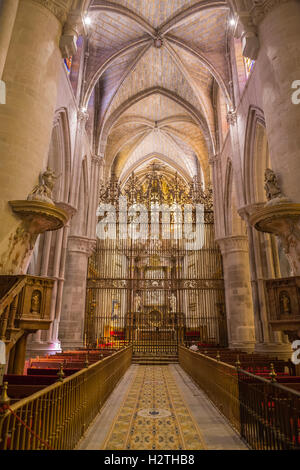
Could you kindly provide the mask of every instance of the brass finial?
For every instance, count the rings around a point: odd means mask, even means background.
[[[0,397],[0,409],[4,407],[3,411],[0,411],[0,414],[4,414],[5,412],[5,406],[9,405],[10,403],[10,399],[8,396],[7,391],[8,387],[8,383],[7,381],[3,383],[2,390]]]
[[[236,368],[240,368],[241,364],[240,360],[239,359],[239,355],[237,355],[237,359],[235,364]]]
[[[216,360],[219,361],[221,360],[220,352],[218,351],[217,350]]]
[[[89,360],[88,355],[86,355],[85,364],[84,362],[85,368],[87,368],[89,367]]]
[[[63,370],[63,363],[61,363],[60,366],[60,368],[57,374],[58,377],[60,382],[63,382],[65,375],[64,371]]]
[[[274,364],[272,362],[270,365],[270,371],[269,375],[271,379],[272,384],[273,383],[277,382],[276,378],[277,376],[276,372],[274,368]]]

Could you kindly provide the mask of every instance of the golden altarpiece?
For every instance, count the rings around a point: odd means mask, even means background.
[[[90,347],[105,345],[116,347],[129,343],[133,344],[133,352],[157,355],[177,354],[178,344],[188,344],[194,341],[199,343],[226,346],[227,340],[224,293],[224,286],[221,254],[215,242],[212,194],[211,187],[205,191],[196,177],[192,183],[188,183],[177,173],[171,172],[163,165],[154,162],[143,171],[132,174],[121,187],[113,176],[107,185],[101,185],[100,202],[109,203],[115,207],[119,222],[118,234],[115,239],[98,240],[96,250],[89,260],[86,303],[85,334],[85,344]],[[144,224],[145,233],[151,235],[136,239],[129,237],[120,238],[120,223],[129,224],[130,220],[122,219],[121,208],[116,206],[120,196],[125,197],[128,204],[140,204],[149,211],[157,204],[161,207],[182,207],[186,204],[201,204],[204,208],[203,225],[204,235],[201,249],[187,249],[185,239],[177,235],[183,233],[182,228],[183,221],[181,217],[176,217],[176,211],[170,212],[169,236],[165,230],[165,221],[160,213],[151,213]],[[150,223],[155,217],[157,222],[155,235]],[[192,226],[196,223],[194,208],[191,213]]]

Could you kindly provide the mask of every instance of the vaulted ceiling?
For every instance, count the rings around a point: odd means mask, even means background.
[[[95,125],[95,151],[105,154],[106,168],[123,179],[133,170],[155,158],[182,174],[184,178],[191,178],[199,172],[209,181],[208,157],[216,152],[217,132],[213,102],[213,89],[217,84],[230,107],[229,78],[227,55],[230,10],[225,0],[117,0],[113,1],[93,0],[88,13],[91,20],[88,43],[89,51],[85,80],[86,84],[84,106],[88,106],[91,97],[95,103],[96,89],[98,98]]]

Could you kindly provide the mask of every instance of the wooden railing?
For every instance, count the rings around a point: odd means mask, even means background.
[[[58,449],[66,450],[74,448],[113,390],[131,363],[132,353],[132,347],[129,346],[63,380],[52,385],[12,405],[0,415],[0,450],[37,450]]]
[[[184,347],[179,347],[179,362],[181,366],[205,392],[218,408],[226,417],[237,431],[240,432],[240,412],[239,395],[237,371],[235,367],[225,364],[198,352],[194,352]]]

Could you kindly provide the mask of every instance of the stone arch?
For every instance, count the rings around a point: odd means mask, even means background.
[[[271,168],[269,149],[265,123],[263,111],[259,108],[252,106],[249,108],[245,139],[244,169],[245,193],[246,205],[266,202],[266,198],[264,186],[264,176],[266,168]],[[289,264],[280,242],[276,237],[266,234],[258,233],[254,231],[254,239],[259,245],[259,252],[267,277],[273,277],[280,270],[282,276],[288,276],[290,272]],[[268,257],[265,256],[268,251]]]
[[[71,235],[82,236],[87,236],[88,219],[89,199],[89,185],[88,170],[87,157],[85,156],[82,161],[81,169],[80,173],[79,184],[77,191],[76,198],[76,203],[77,211],[72,220],[71,229]]]
[[[246,227],[243,219],[239,216],[238,211],[238,204],[236,188],[233,168],[232,163],[230,158],[228,158],[227,162],[225,179],[224,198],[225,236],[246,235]]]
[[[253,106],[249,108],[247,125],[245,137],[244,172],[245,190],[246,205],[266,201],[264,190],[264,173],[266,168],[270,167],[270,160],[268,144],[264,118],[262,110]]]
[[[46,166],[49,166],[57,174],[61,175],[57,181],[53,191],[53,201],[68,203],[70,190],[71,168],[71,152],[70,133],[68,113],[64,107],[56,111],[53,124],[51,139],[49,147],[48,157]],[[52,269],[49,262],[50,258],[50,252],[55,252],[55,247],[57,232],[46,232],[39,236],[37,240],[28,269],[29,273],[37,275],[53,275]]]
[[[170,166],[173,170],[178,172],[183,178],[188,184],[190,181],[190,177],[185,170],[178,165],[172,160],[170,158],[163,154],[159,154],[155,152],[155,153],[150,154],[146,155],[141,159],[138,161],[133,163],[124,174],[121,173],[120,177],[123,185],[126,182],[132,172],[133,172],[140,167],[139,166],[148,161],[150,161],[153,159],[157,159],[165,163]]]
[[[144,90],[131,98],[112,113],[102,127],[99,138],[99,153],[104,155],[107,140],[110,130],[117,121],[122,115],[126,111],[133,105],[147,97],[156,94],[160,94],[172,100],[181,106],[201,129],[207,144],[208,151],[212,154],[214,153],[214,144],[211,139],[208,125],[202,114],[189,103],[188,103],[182,98],[170,91],[159,87],[155,87],[150,89]]]

